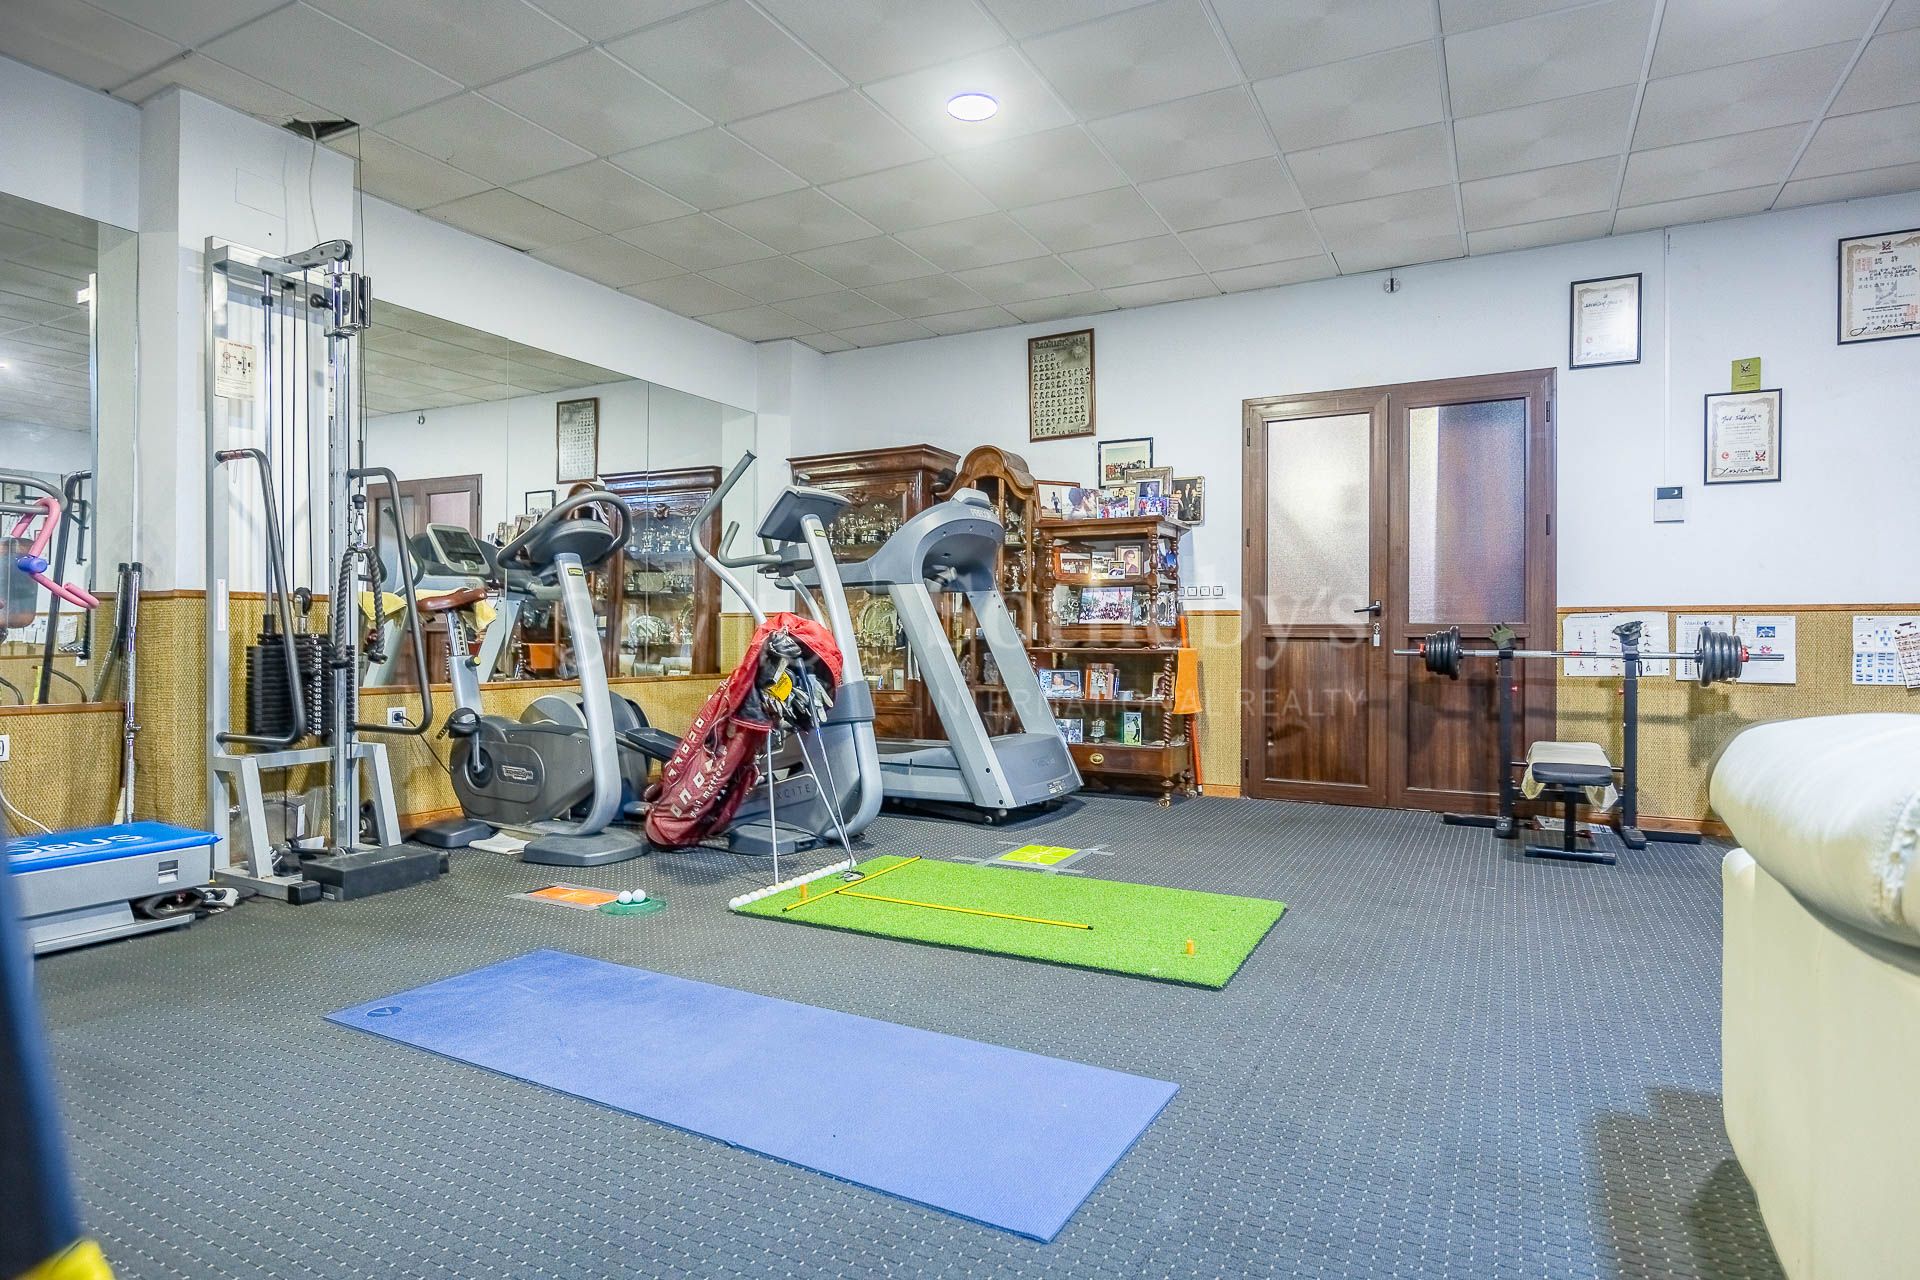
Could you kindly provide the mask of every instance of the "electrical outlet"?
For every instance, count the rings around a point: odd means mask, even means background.
[[[396,706],[387,708],[386,715],[386,724],[393,727],[407,728],[410,724],[406,707]]]
[[[0,762],[5,762],[9,759],[10,753],[10,734],[0,734]]]

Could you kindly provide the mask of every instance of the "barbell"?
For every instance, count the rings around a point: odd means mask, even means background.
[[[1456,626],[1428,634],[1414,648],[1393,650],[1396,656],[1421,657],[1427,671],[1458,680],[1462,658],[1497,658],[1503,656],[1526,659],[1621,658],[1618,652],[1572,649],[1537,650],[1523,649],[1466,649],[1461,646],[1460,628]],[[1638,651],[1635,656],[1642,661],[1655,660],[1689,661],[1695,664],[1700,686],[1737,679],[1748,661],[1784,661],[1783,654],[1752,654],[1735,634],[1702,630],[1696,649],[1691,652]]]

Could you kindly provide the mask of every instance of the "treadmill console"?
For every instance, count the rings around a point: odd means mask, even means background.
[[[487,578],[492,574],[492,563],[474,535],[464,527],[450,524],[429,524],[424,536],[432,554],[432,569],[470,577]]]

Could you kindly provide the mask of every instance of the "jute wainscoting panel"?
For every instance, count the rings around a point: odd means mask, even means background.
[[[118,702],[92,705],[13,708],[0,711],[0,732],[9,736],[8,761],[0,766],[6,798],[10,804],[36,822],[57,830],[112,822],[118,796],[123,713]],[[18,834],[34,834],[34,827],[7,814],[4,820],[8,831]]]

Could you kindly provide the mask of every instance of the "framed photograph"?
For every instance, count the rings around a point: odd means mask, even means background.
[[[1083,437],[1095,434],[1094,371],[1093,331],[1089,329],[1030,338],[1029,349],[1030,441]]]
[[[1083,697],[1084,689],[1083,673],[1077,669],[1055,668],[1039,668],[1037,672],[1045,696],[1051,699],[1079,699]]]
[[[1782,479],[1781,456],[1783,425],[1783,392],[1777,388],[1748,392],[1708,394],[1704,397],[1705,437],[1704,481],[1705,485],[1776,482]]]
[[[1103,518],[1123,518],[1134,514],[1132,492],[1130,488],[1123,486],[1115,486],[1099,490],[1097,515]]]
[[[1070,496],[1069,518],[1080,519],[1098,518],[1100,512],[1101,491],[1097,488],[1088,487],[1073,487]]]
[[[1136,513],[1142,513],[1140,504],[1144,501],[1167,498],[1171,495],[1172,472],[1170,468],[1158,468],[1148,467],[1134,470],[1128,476],[1125,482],[1133,496]]]
[[[552,489],[526,491],[524,495],[524,513],[530,515],[539,515],[551,509],[556,503],[556,491]]]
[[[1098,483],[1103,489],[1126,484],[1134,471],[1153,468],[1153,440],[1149,437],[1099,442],[1098,448]]]
[[[1081,743],[1084,739],[1084,719],[1077,718],[1056,718],[1056,722],[1062,737],[1066,743]]]
[[[1089,551],[1070,549],[1056,545],[1054,551],[1056,576],[1068,578],[1080,578],[1088,576],[1091,572],[1091,557]]]
[[[1140,745],[1143,740],[1143,712],[1136,710],[1122,711],[1120,719],[1119,742],[1125,745]]]
[[[1095,586],[1083,589],[1080,594],[1078,621],[1083,624],[1127,624],[1133,621],[1134,588],[1130,587]]]
[[[556,408],[556,480],[562,483],[594,480],[598,477],[599,397],[589,397],[578,399],[557,401]]]
[[[1641,359],[1641,273],[1573,282],[1570,288],[1570,370],[1639,363]]]
[[[1126,544],[1115,547],[1115,576],[1132,577],[1143,577],[1146,572],[1145,548],[1139,544]]]
[[[1838,341],[1840,345],[1920,336],[1920,227],[1898,232],[1839,240],[1839,278]]]
[[[1036,495],[1042,518],[1064,519],[1073,517],[1077,496],[1082,490],[1080,486],[1071,483],[1038,481],[1036,485]]]
[[[1204,477],[1177,477],[1172,480],[1173,508],[1170,513],[1175,519],[1191,525],[1204,524],[1205,518],[1206,481]]]
[[[1116,575],[1115,556],[1111,549],[1097,548],[1091,551],[1089,555],[1088,575],[1097,578],[1104,578]]]

